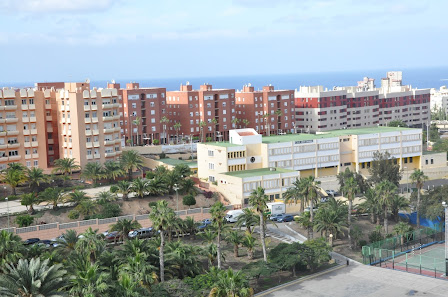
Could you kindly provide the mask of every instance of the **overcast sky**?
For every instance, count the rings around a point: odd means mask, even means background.
[[[440,0],[423,1],[401,0],[191,0],[0,0],[0,82],[67,81],[90,79],[131,79],[262,74],[283,74],[334,71],[409,68],[420,67],[448,66],[447,51],[447,21],[448,1]]]

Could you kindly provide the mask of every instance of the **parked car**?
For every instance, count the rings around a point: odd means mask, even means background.
[[[281,217],[277,218],[277,222],[290,222],[294,220],[294,217],[292,215],[288,215],[286,214]]]
[[[112,231],[114,232],[110,232],[105,236],[105,240],[109,242],[114,242],[119,240],[120,238],[120,233],[117,231]]]
[[[285,214],[278,214],[274,215],[272,215],[268,218],[272,221],[278,221],[276,220],[284,215]]]
[[[53,242],[50,240],[42,240],[40,241],[36,244],[43,246],[47,248],[54,247]]]
[[[39,242],[41,240],[38,238],[28,238],[30,239],[26,239],[23,243],[25,245],[31,245]]]
[[[153,236],[154,235],[154,231],[153,228],[149,227],[151,228],[143,228],[136,230],[131,231],[128,233],[128,237],[132,239],[135,238],[143,239],[144,238],[149,238]]]
[[[204,219],[200,224],[198,227],[198,230],[201,231],[202,231],[208,226],[212,223],[211,219]]]
[[[336,196],[339,196],[339,193],[337,191],[333,190],[326,190],[325,192],[329,195],[334,196],[332,197]]]
[[[304,210],[305,212],[309,212],[310,211],[310,207],[306,207]],[[313,212],[315,212],[319,209],[317,207],[313,207]]]

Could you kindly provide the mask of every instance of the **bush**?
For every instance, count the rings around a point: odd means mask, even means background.
[[[179,160],[183,160],[183,158],[182,157],[178,157]]]
[[[359,247],[363,247],[363,246],[367,245],[367,241],[365,240],[359,240],[358,245]]]
[[[164,153],[160,153],[159,155],[160,159],[165,159],[166,158],[166,154]]]
[[[153,201],[148,203],[149,207],[152,207],[157,205],[157,202]]]
[[[368,235],[370,243],[376,242],[382,240],[383,238],[382,234],[379,232],[377,231],[373,231]]]
[[[151,292],[150,297],[154,296],[155,297],[193,297],[197,295],[188,284],[179,279],[172,279],[162,283],[160,283],[151,288]]]
[[[102,218],[107,218],[116,217],[120,216],[122,212],[120,207],[118,204],[112,203],[108,203],[106,204],[105,204],[101,213]]]
[[[158,145],[159,144],[159,140],[158,139],[154,139],[153,142],[154,145]]]
[[[34,217],[33,217],[29,215],[20,215],[16,217],[15,221],[18,225],[20,227],[26,227],[31,225],[34,221]]]
[[[192,195],[187,195],[183,197],[183,205],[190,207],[191,206],[196,204],[197,203],[195,197]]]
[[[80,215],[79,211],[75,210],[71,210],[68,214],[68,218],[74,220],[74,219],[78,219]]]
[[[211,191],[204,191],[204,192],[203,194],[205,198],[210,199],[212,198],[214,193]]]
[[[212,184],[216,186],[218,185],[217,181],[213,181]]]
[[[19,200],[20,198],[19,196],[15,195],[9,195],[11,196],[6,196],[8,197],[8,201],[10,201]],[[1,197],[0,200],[0,202],[4,202],[6,201],[5,198],[7,197]]]

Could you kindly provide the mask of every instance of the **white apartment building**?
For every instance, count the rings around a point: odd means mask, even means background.
[[[441,86],[439,90],[433,88],[430,90],[431,110],[437,110],[441,108],[445,113],[448,113],[448,90],[447,86]]]

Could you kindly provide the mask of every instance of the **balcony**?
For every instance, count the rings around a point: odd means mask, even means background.
[[[4,106],[0,106],[0,110],[5,110]]]
[[[115,139],[114,143],[117,144],[121,144],[121,139]]]
[[[22,104],[21,106],[21,110],[28,110],[29,109],[27,104]]]
[[[54,140],[52,139],[48,139],[47,143],[50,144],[54,144]]]
[[[84,111],[90,111],[90,105],[84,105]]]
[[[72,143],[70,141],[68,144],[69,149],[70,148],[72,148]]]
[[[98,109],[97,105],[91,105],[91,109],[92,111],[96,111]]]
[[[111,133],[115,132],[115,128],[106,128],[102,130],[104,131],[102,132],[107,133]]]
[[[115,152],[117,156],[121,155],[122,153],[122,151],[117,151]]]
[[[8,144],[8,148],[19,148],[20,146],[20,144],[18,143],[11,143],[13,144]]]
[[[4,156],[5,157],[0,157],[0,162],[7,162],[8,161],[8,157]]]
[[[30,118],[28,117],[22,117],[22,122],[26,123],[30,121]]]
[[[86,148],[92,148],[93,146],[91,142],[87,142],[86,144]]]
[[[104,145],[114,145],[115,143],[115,141],[113,140],[105,140],[104,143]]]
[[[17,109],[17,105],[8,105],[3,107],[5,108],[3,109],[8,110],[16,110]]]
[[[7,131],[7,135],[10,136],[14,136],[19,135],[19,131],[15,130],[10,130],[12,131]]]
[[[17,161],[21,159],[21,156],[19,155],[15,155],[17,156],[9,156],[8,160],[11,161]]]
[[[52,116],[46,116],[46,121],[52,121],[52,119],[53,121]]]
[[[114,117],[112,116],[106,116],[104,117],[103,115],[103,121],[110,121],[114,120]]]
[[[6,123],[17,123],[18,122],[18,118],[7,118],[6,121]]]
[[[121,106],[121,104],[119,103],[113,103],[112,106],[113,104],[113,108],[120,108]]]
[[[35,159],[39,158],[39,157],[38,153],[34,153],[36,154],[32,154],[32,158]]]
[[[54,150],[50,150],[52,151],[48,151],[48,155],[54,155]]]
[[[53,127],[47,127],[47,132],[53,132]]]
[[[98,142],[94,142],[93,145],[95,147],[100,147],[100,143]]]
[[[31,155],[29,154],[27,155],[26,153],[25,158],[26,159],[31,159]]]
[[[85,123],[91,123],[92,122],[91,118],[85,118]]]
[[[31,130],[31,134],[38,134],[37,129],[31,129],[30,132]],[[70,133],[72,132],[70,131],[69,131]]]
[[[7,148],[7,144],[0,144],[0,149],[6,149]]]
[[[115,157],[116,155],[116,153],[114,152],[108,152],[110,153],[105,153],[105,157],[107,158],[110,157]]]
[[[29,117],[29,121],[32,122],[36,122],[37,120],[37,118],[35,117]]]
[[[99,130],[98,129],[96,130],[92,130],[92,134],[95,135],[99,135]]]
[[[67,133],[67,135],[72,135],[72,131],[70,130],[68,130]]]
[[[30,130],[23,130],[23,135],[30,135],[30,133],[31,135]]]
[[[7,134],[7,132],[5,131],[0,131],[0,136],[6,136]]]
[[[114,104],[102,104],[102,109],[104,110],[105,109],[109,109],[114,108]]]
[[[0,124],[6,123],[6,119],[0,119]]]
[[[85,130],[85,135],[88,136],[92,135],[92,130]]]
[[[29,104],[28,107],[30,110],[35,110],[36,108],[35,104]]]
[[[100,159],[100,154],[94,154],[94,159]]]
[[[33,147],[37,147],[38,145],[38,141],[32,141],[31,144]]]
[[[115,127],[114,130],[116,132],[120,132],[121,131],[121,127]]]
[[[45,109],[51,109],[51,104],[45,104]]]
[[[93,159],[93,156],[91,155],[87,155],[87,160],[89,160]]]
[[[98,123],[98,117],[93,117],[92,119],[92,123]]]
[[[66,148],[68,143],[67,142],[63,142],[62,145],[65,149]]]
[[[24,142],[24,147],[27,148],[31,147],[31,142]]]

